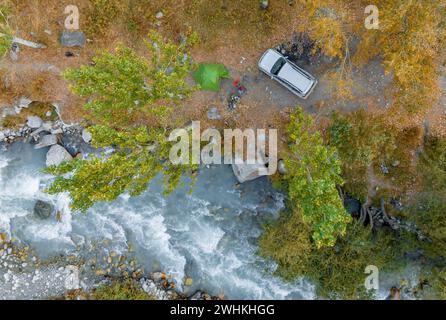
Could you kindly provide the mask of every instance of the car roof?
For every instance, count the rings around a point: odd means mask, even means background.
[[[314,81],[313,81],[309,79],[304,75],[293,67],[288,61],[280,70],[280,71],[277,76],[292,85],[296,87],[304,93],[306,93],[311,87]]]
[[[272,68],[277,61],[278,59],[282,57],[278,52],[272,49],[270,49],[266,51],[259,62],[259,66],[268,72],[270,72]]]

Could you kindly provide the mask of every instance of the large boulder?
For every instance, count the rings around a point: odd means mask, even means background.
[[[29,128],[36,129],[40,128],[42,126],[43,122],[41,118],[37,116],[29,116],[27,120],[27,124]]]
[[[53,145],[48,152],[46,158],[46,164],[47,166],[58,165],[66,161],[70,161],[74,158],[70,155],[66,149],[59,145]]]
[[[69,32],[71,31],[63,31],[60,38],[60,41],[63,47],[82,47],[85,45],[86,39],[85,35],[83,32],[79,31]]]
[[[268,175],[268,171],[267,160],[264,150],[257,150],[256,161],[252,164],[247,161],[236,157],[233,161],[232,166],[233,171],[239,183],[242,183],[256,179],[262,176]],[[265,142],[265,135],[257,135],[257,143]],[[242,152],[244,150],[238,150]],[[263,161],[258,161],[261,159]]]
[[[69,133],[65,133],[62,138],[60,143],[70,154],[70,155],[74,157],[78,155],[80,153],[82,153],[83,146],[85,143],[82,136],[80,132],[76,132],[71,134]]]
[[[50,217],[54,210],[54,206],[52,204],[39,200],[38,200],[35,205],[34,208],[34,214],[41,219],[46,219]]]
[[[237,164],[233,163],[232,166],[233,171],[237,179],[240,183],[242,183],[256,179],[267,174],[262,172],[264,172],[266,168],[267,169],[265,165],[261,164],[245,164],[247,163]]]
[[[41,138],[39,143],[35,145],[35,149],[39,149],[52,146],[57,144],[58,142],[58,138],[56,135],[50,134],[49,135],[45,135]]]

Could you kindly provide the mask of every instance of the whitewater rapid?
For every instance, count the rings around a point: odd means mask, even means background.
[[[267,272],[275,267],[257,255],[257,240],[261,233],[264,221],[277,217],[278,212],[283,206],[283,196],[274,190],[265,178],[238,186],[229,166],[213,166],[200,169],[198,180],[190,195],[187,178],[184,184],[168,197],[163,196],[160,179],[156,179],[145,193],[135,199],[125,194],[114,202],[97,204],[85,214],[71,212],[69,205],[70,198],[65,194],[50,196],[41,191],[51,182],[52,177],[41,172],[45,164],[45,150],[34,150],[30,144],[16,143],[5,150],[0,149],[0,231],[30,246],[43,259],[62,254],[69,254],[87,244],[107,241],[107,246],[96,249],[124,253],[131,247],[139,264],[147,271],[163,270],[173,277],[178,288],[188,294],[200,289],[215,295],[222,294],[231,299],[310,299],[314,297],[314,287],[305,280],[287,283]],[[37,199],[51,202],[59,213],[59,219],[52,218],[45,220],[38,219],[32,212]],[[188,287],[181,286],[185,277],[193,278],[193,285]]]

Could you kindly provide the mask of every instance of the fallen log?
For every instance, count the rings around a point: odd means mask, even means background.
[[[11,39],[11,43],[15,43],[22,44],[22,45],[37,49],[42,49],[46,48],[46,46],[42,44],[34,42],[20,38],[12,36]],[[4,37],[9,36],[6,34],[0,33],[0,37]]]

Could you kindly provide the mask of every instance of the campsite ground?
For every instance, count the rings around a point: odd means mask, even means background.
[[[216,16],[215,9],[203,3],[189,6],[187,10],[180,10],[184,4],[177,4],[177,10],[171,6],[163,6],[163,0],[156,5],[144,6],[146,22],[142,23],[147,30],[154,27],[167,36],[179,33],[178,29],[187,30],[188,26],[196,29],[202,40],[194,49],[192,54],[195,61],[222,63],[230,70],[232,77],[241,79],[248,91],[242,100],[239,109],[232,113],[226,112],[226,99],[233,80],[223,80],[221,93],[201,92],[195,95],[187,104],[186,113],[193,117],[203,114],[209,105],[217,105],[224,117],[238,118],[240,109],[248,108],[252,119],[246,125],[262,124],[266,114],[301,104],[309,112],[320,112],[327,113],[334,109],[351,109],[370,104],[383,105],[383,90],[387,82],[383,80],[382,70],[378,63],[368,65],[366,70],[358,70],[354,72],[355,81],[358,85],[355,91],[354,102],[333,100],[336,90],[331,74],[334,70],[334,66],[327,63],[318,66],[302,65],[319,79],[319,84],[308,100],[300,99],[258,71],[257,61],[263,51],[290,39],[306,23],[298,16],[292,20],[295,25],[292,29],[284,28],[277,20],[277,14],[289,11],[291,7],[274,4],[260,21],[251,1],[242,1],[239,7],[229,4],[228,16]],[[106,32],[95,30],[96,34],[91,34],[85,48],[63,49],[58,41],[64,19],[63,6],[54,1],[47,1],[44,6],[42,1],[31,5],[22,4],[18,8],[21,12],[12,21],[16,26],[17,34],[27,39],[46,43],[49,48],[42,50],[22,48],[18,62],[13,62],[6,58],[0,65],[0,74],[8,86],[0,94],[0,107],[9,105],[22,96],[26,96],[32,100],[58,103],[62,108],[64,119],[75,121],[83,117],[82,101],[70,93],[68,85],[59,75],[61,70],[89,63],[96,51],[113,49],[119,42],[130,45],[143,54],[145,50],[142,33],[145,31],[131,32],[122,24],[109,25]],[[91,10],[87,1],[79,1],[81,28],[88,32],[92,28],[84,13]],[[212,14],[213,28],[205,17]],[[164,12],[163,17],[159,19],[154,18],[157,12]],[[65,57],[66,50],[72,52],[74,57]],[[238,22],[234,26],[230,22],[231,18]],[[241,15],[246,19],[235,20]],[[249,32],[257,30],[248,37]],[[106,15],[107,7],[103,10]]]

